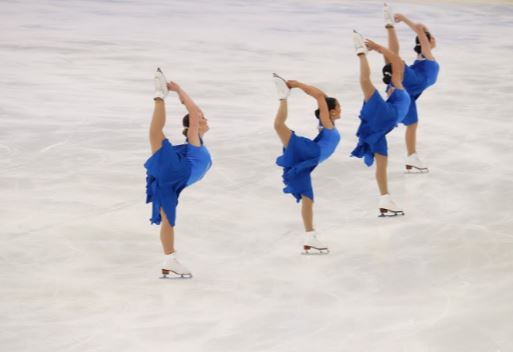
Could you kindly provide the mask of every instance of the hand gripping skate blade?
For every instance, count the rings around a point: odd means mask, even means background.
[[[380,215],[377,217],[388,217],[403,216],[405,215],[404,211],[393,211],[388,209],[380,208]]]
[[[173,280],[190,279],[192,278],[192,274],[188,273],[189,274],[180,274],[169,270],[163,269],[162,270],[162,274],[163,276],[159,278],[162,279]],[[171,274],[174,274],[170,276],[167,276]]]
[[[317,248],[309,246],[304,246],[304,251],[300,254],[305,255],[326,255],[330,253],[328,248]]]

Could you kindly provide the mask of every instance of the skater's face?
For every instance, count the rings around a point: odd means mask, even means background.
[[[204,135],[209,129],[208,121],[203,115],[200,119],[199,124],[199,129],[200,135]]]
[[[341,115],[341,107],[338,101],[337,101],[335,109],[330,110],[330,116],[332,120],[340,119]]]

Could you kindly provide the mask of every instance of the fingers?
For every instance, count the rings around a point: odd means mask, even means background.
[[[167,84],[168,89],[171,91],[175,91],[175,92],[179,90],[179,87],[177,83],[173,81],[169,81]]]
[[[366,39],[365,42],[366,45],[369,50],[377,50],[379,47],[379,45],[371,40],[370,39]]]

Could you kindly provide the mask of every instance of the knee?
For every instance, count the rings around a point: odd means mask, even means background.
[[[279,132],[282,131],[287,128],[284,122],[279,121],[275,121],[274,123],[274,127],[275,131]]]

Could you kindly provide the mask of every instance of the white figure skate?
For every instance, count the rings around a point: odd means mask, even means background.
[[[192,278],[192,274],[189,269],[188,269],[177,260],[175,252],[171,254],[166,255],[163,263],[162,264],[162,275],[161,279],[168,279],[172,278],[183,279],[187,279]],[[174,275],[168,278],[169,274],[174,274]]]
[[[287,84],[285,79],[284,79],[277,74],[273,72],[273,79],[275,83],[279,99],[282,100],[286,100],[288,97],[290,93],[290,89]]]
[[[386,3],[384,5],[384,13],[385,27],[388,28],[394,27],[394,14],[390,6]]]
[[[169,92],[167,86],[167,82],[166,78],[160,68],[157,68],[157,72],[156,70],[154,77],[155,89],[155,98],[159,98],[163,99],[167,96]]]
[[[391,194],[385,194],[380,197],[379,203],[379,207],[380,213],[379,217],[391,217],[401,215],[405,215],[403,210],[398,207],[392,199],[390,195]]]
[[[357,55],[363,54],[367,54],[368,53],[368,49],[365,43],[365,39],[362,34],[359,33],[355,30],[353,30],[353,39],[355,48]]]
[[[414,153],[409,156],[406,159],[405,165],[406,169],[406,173],[428,173],[429,171],[428,167],[420,160],[417,153]]]
[[[312,231],[310,232],[306,232],[304,236],[304,245],[303,247],[304,251],[302,254],[308,255],[315,254],[329,254],[329,250],[327,246],[322,243],[317,237],[317,233],[316,231]]]

